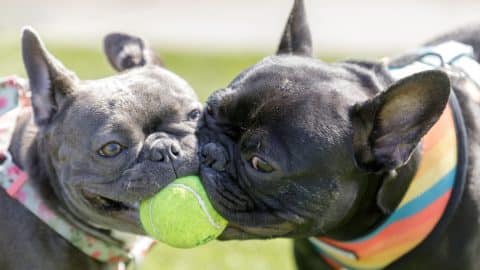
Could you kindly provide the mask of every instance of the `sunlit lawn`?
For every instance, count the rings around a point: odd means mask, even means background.
[[[200,53],[200,51],[188,51],[160,50],[160,54],[164,61],[167,68],[178,74],[189,82],[196,90],[201,100],[205,100],[208,95],[213,91],[223,86],[233,79],[236,74],[244,68],[254,63],[266,55],[261,53],[243,52],[238,51],[231,53],[223,53],[219,54],[209,53]],[[49,50],[69,68],[77,73],[81,79],[94,79],[114,74],[102,53],[100,46],[97,49],[93,48],[81,48],[64,45],[53,45],[46,42]],[[25,75],[21,57],[19,45],[12,43],[4,44],[0,39],[0,76],[12,74]]]

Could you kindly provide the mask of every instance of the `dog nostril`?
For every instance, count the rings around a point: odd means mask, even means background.
[[[172,144],[170,148],[170,152],[173,158],[178,157],[180,154],[180,150],[178,145],[174,144]]]
[[[151,155],[151,159],[152,161],[156,161],[163,162],[165,158],[161,151],[155,150],[157,151],[152,151]]]

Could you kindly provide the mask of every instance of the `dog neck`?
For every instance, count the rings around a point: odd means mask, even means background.
[[[426,135],[421,146],[422,155],[416,172],[403,197],[392,213],[381,224],[377,224],[359,237],[346,240],[340,240],[327,237],[309,238],[316,249],[328,259],[332,259],[344,266],[369,269],[381,269],[417,246],[428,238],[441,233],[458,204],[462,188],[465,182],[466,162],[466,151],[463,123],[458,113],[458,104],[453,95],[451,101],[438,121]],[[350,226],[357,226],[355,222]]]
[[[396,170],[396,175],[393,179],[388,172],[384,173],[370,173],[360,180],[366,183],[362,193],[357,200],[356,205],[346,219],[338,226],[326,234],[327,237],[339,240],[346,240],[355,239],[364,235],[383,222],[391,214],[391,210],[381,209],[376,198],[382,183],[389,181],[397,184],[391,187],[391,204],[397,206],[403,198],[411,182],[414,177],[421,159],[421,152],[417,149],[407,164]]]

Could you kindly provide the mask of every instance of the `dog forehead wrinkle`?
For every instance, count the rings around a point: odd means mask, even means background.
[[[270,56],[265,58],[258,63],[252,66],[244,71],[238,76],[234,80],[230,85],[235,88],[243,84],[248,80],[259,77],[259,75],[264,73],[271,74],[272,70],[278,70],[285,67],[290,69],[294,69],[300,66],[310,65],[312,64],[306,61],[301,61],[302,57],[287,55],[283,55],[279,56]]]
[[[232,82],[231,87],[237,89],[240,95],[253,91],[254,94],[268,90],[280,90],[295,93],[309,91],[327,91],[336,90],[335,85],[341,83],[348,87],[337,88],[337,90],[344,88],[358,91],[362,87],[361,78],[347,69],[343,65],[328,64],[318,61],[308,61],[304,58],[296,56],[275,56],[266,59],[258,64],[253,66],[245,71]],[[325,87],[319,87],[321,82]],[[353,90],[349,94],[355,93]],[[264,89],[267,87],[271,89]]]
[[[134,78],[134,83],[140,84],[143,83],[148,86],[152,87],[153,86],[155,90],[162,91],[162,89],[169,89],[169,92],[179,93],[184,94],[191,97],[196,97],[196,93],[186,81],[174,73],[168,70],[158,66],[151,65],[140,68],[130,70],[123,74],[117,75],[120,77]],[[154,81],[151,83],[145,83],[148,81]]]
[[[122,73],[98,80],[86,81],[84,83],[84,87],[86,91],[95,92],[101,97],[125,92],[129,92],[134,95],[153,96],[160,96],[165,95],[167,96],[176,95],[192,100],[196,100],[196,93],[185,80],[184,80],[177,75],[163,68],[152,65],[133,69]],[[171,97],[174,98],[178,98],[175,96]]]
[[[139,123],[146,122],[153,117],[157,120],[161,118],[178,115],[182,110],[192,109],[192,103],[199,107],[200,105],[195,96],[188,95],[188,91],[171,91],[168,85],[161,86],[164,89],[156,89],[161,85],[154,79],[150,79],[142,82],[115,80],[103,80],[100,85],[94,83],[89,85],[84,86],[84,90],[81,94],[81,104],[89,108],[93,113],[104,114],[104,118],[107,118],[113,121],[118,120],[125,122],[127,120]]]
[[[103,112],[109,112],[116,109],[129,106],[135,101],[135,94],[127,88],[122,82],[115,80],[100,80],[98,81],[89,81],[84,83],[77,92],[75,98],[75,106],[81,108],[88,108],[94,111]]]

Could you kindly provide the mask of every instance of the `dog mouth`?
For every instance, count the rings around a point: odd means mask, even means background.
[[[262,238],[260,236],[253,234],[249,232],[241,226],[235,224],[229,223],[225,229],[222,233],[217,239],[221,241],[234,240],[246,240]]]
[[[246,189],[239,184],[239,179],[224,171],[218,171],[207,164],[202,164],[200,172],[201,178],[207,194],[214,208],[229,222],[227,227],[220,236],[218,240],[237,240],[260,239],[268,239],[278,237],[289,237],[295,230],[295,224],[288,221],[289,219],[283,216],[259,200],[257,200],[244,190]]]
[[[266,227],[251,227],[239,225],[233,223],[229,223],[225,230],[217,239],[222,241],[231,240],[240,240],[263,239],[268,239],[282,237],[289,237],[293,231],[293,227],[289,223],[278,224],[274,226]]]
[[[200,153],[200,175],[207,194],[214,208],[229,222],[227,227],[217,239],[222,240],[233,240],[266,239],[281,237],[290,237],[296,233],[296,222],[290,222],[290,218],[278,208],[272,207],[272,199],[269,204],[254,194],[244,170],[234,138],[225,132],[225,128],[219,127],[214,119],[209,119],[206,115],[204,124],[199,131]]]
[[[82,194],[86,201],[93,206],[103,212],[108,212],[108,213],[112,212],[131,211],[138,211],[138,203],[134,203],[124,202],[112,199],[102,195],[90,191],[83,188]]]

